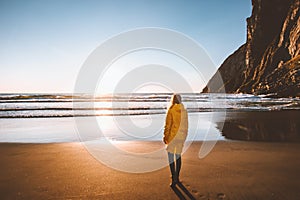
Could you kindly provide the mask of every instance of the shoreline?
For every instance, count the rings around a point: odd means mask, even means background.
[[[189,197],[185,190],[196,199],[298,199],[300,195],[298,188],[300,184],[300,143],[282,143],[231,141],[218,141],[212,151],[204,159],[199,159],[198,154],[202,142],[193,142],[182,158],[183,162],[181,174],[181,178],[184,188],[178,187],[173,191],[169,186],[169,179],[170,173],[168,167],[153,172],[138,174],[132,174],[114,170],[104,165],[91,156],[81,143],[22,144],[18,143],[0,143],[0,157],[3,164],[1,166],[0,189],[1,199],[51,199],[56,198],[81,199],[85,198],[94,199],[178,199],[181,191],[185,198]],[[161,142],[133,142],[128,146],[129,150],[134,145],[139,146],[139,151],[163,145]]]

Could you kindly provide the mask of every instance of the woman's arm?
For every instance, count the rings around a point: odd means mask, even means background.
[[[171,126],[172,126],[172,115],[170,110],[168,110],[165,124],[164,131],[164,136],[163,140],[165,144],[167,144],[171,141],[169,141]]]

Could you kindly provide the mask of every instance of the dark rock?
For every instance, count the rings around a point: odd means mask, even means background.
[[[262,112],[246,112],[238,113],[234,116],[229,116],[234,114],[232,113],[228,113],[229,115],[225,121],[224,125],[218,124],[217,128],[221,131],[223,136],[228,139],[233,139],[251,141],[281,142],[300,142],[300,126],[299,122],[300,112],[292,110],[291,111],[285,110],[287,111],[276,111],[268,112],[270,111]]]
[[[280,96],[299,96],[300,92],[300,71],[299,67],[300,37],[300,0],[252,0],[252,4],[253,8],[251,17],[247,19],[247,42],[242,46],[233,54],[227,58],[218,70],[222,77],[223,83],[218,80],[219,78],[214,75],[207,85],[206,92],[220,92],[220,88],[225,88],[227,93],[246,93],[263,94],[276,93]]]
[[[241,83],[244,79],[243,74],[244,69],[245,71],[245,45],[243,45],[236,51],[230,56],[228,57],[208,83],[206,87],[204,88],[202,92],[204,93],[213,92],[221,93],[226,91],[227,92],[234,92],[239,88]]]

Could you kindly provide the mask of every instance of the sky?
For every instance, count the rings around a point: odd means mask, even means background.
[[[149,27],[157,27],[170,29],[183,33],[194,40],[205,49],[215,66],[219,67],[224,60],[246,41],[246,18],[251,15],[251,0],[196,0],[192,1],[174,0],[100,0],[96,1],[88,0],[25,0],[0,0],[0,93],[32,93],[36,92],[43,93],[50,93],[73,92],[76,78],[83,64],[92,51],[108,39],[122,32],[138,28]]]

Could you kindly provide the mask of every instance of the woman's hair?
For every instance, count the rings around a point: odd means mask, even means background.
[[[172,99],[171,97],[171,101],[172,105],[177,104],[178,104],[182,103],[181,96],[178,94],[173,94]]]

